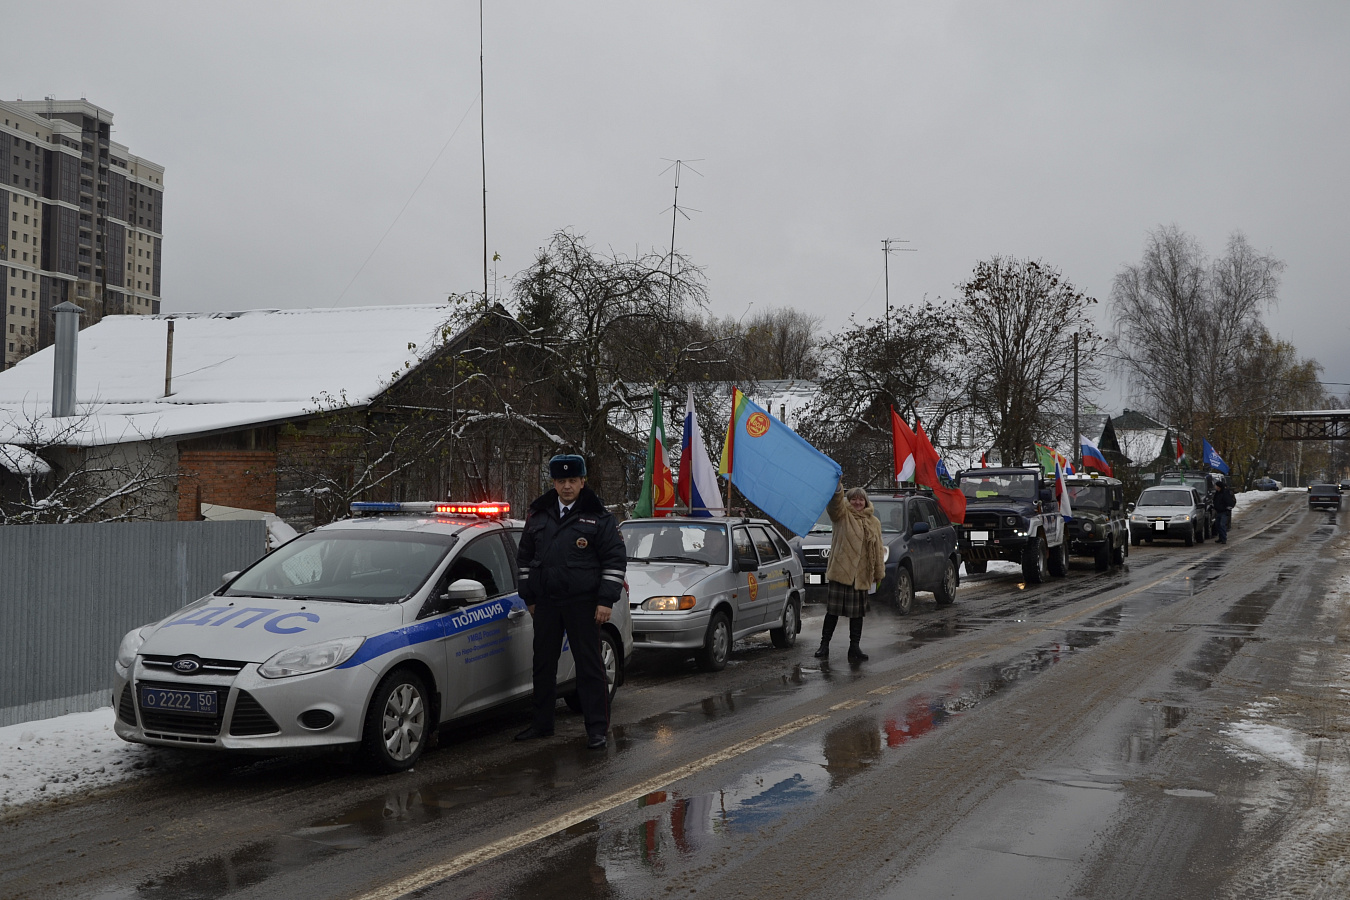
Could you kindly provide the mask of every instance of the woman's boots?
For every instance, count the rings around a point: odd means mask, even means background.
[[[859,645],[862,632],[863,621],[863,617],[851,617],[849,621],[850,643],[848,654],[849,661],[864,661],[868,659],[868,655],[862,652]]]
[[[829,655],[829,644],[837,624],[838,616],[830,614],[826,614],[824,618],[822,629],[820,646],[813,656],[818,659],[828,659]]]

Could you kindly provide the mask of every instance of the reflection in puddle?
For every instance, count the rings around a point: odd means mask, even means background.
[[[1124,762],[1141,765],[1148,763],[1165,742],[1184,721],[1190,712],[1189,707],[1158,704],[1151,707],[1144,718],[1137,723],[1127,740],[1124,756]]]

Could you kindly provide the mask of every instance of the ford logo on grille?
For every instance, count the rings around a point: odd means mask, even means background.
[[[200,660],[194,657],[184,657],[176,659],[171,665],[174,671],[180,674],[188,675],[195,674],[201,670],[202,664]]]

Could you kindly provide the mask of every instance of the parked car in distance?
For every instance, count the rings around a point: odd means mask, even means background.
[[[1309,508],[1324,508],[1339,509],[1341,499],[1339,486],[1333,484],[1313,484],[1308,489],[1308,502]]]
[[[960,555],[956,530],[929,492],[916,489],[868,495],[881,523],[886,575],[876,592],[879,598],[893,602],[901,616],[912,612],[915,591],[931,591],[938,606],[953,604],[959,581]],[[794,538],[791,542],[800,559],[807,582],[808,597],[823,601],[826,589],[825,578],[832,535],[832,523],[827,513],[823,514],[807,535]]]
[[[288,542],[240,573],[229,573],[220,588],[158,622],[130,631],[117,651],[114,672],[115,733],[126,741],[187,749],[266,754],[335,746],[359,750],[378,771],[395,772],[412,768],[439,726],[531,696],[534,627],[517,587],[516,553],[523,523],[506,519],[506,504],[411,502],[351,504],[358,517],[319,527]],[[601,650],[612,695],[617,688],[633,641],[625,593],[601,633]],[[558,668],[559,694],[575,704],[573,654],[564,650]]]
[[[1141,541],[1152,543],[1155,538],[1181,538],[1188,547],[1204,540],[1202,526],[1203,502],[1194,488],[1179,485],[1149,487],[1144,490],[1130,512],[1132,543],[1137,547]]]
[[[800,561],[768,520],[736,517],[660,517],[629,519],[618,527],[628,552],[627,580],[635,648],[691,651],[702,669],[715,672],[726,667],[733,641],[767,630],[775,647],[792,647],[800,630],[804,583]]]
[[[1281,484],[1274,479],[1269,477],[1263,477],[1255,480],[1252,484],[1252,489],[1259,491],[1278,491]]]
[[[1342,480],[1339,484],[1339,490],[1343,492],[1350,491],[1350,480]]]
[[[1124,489],[1122,481],[1107,477],[1074,476],[1065,480],[1074,519],[1068,524],[1071,552],[1077,555],[1093,556],[1097,570],[1106,570],[1112,565],[1123,564],[1128,553],[1129,543],[1129,526],[1125,510]]]

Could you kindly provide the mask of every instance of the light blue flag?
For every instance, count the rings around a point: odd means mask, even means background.
[[[816,449],[782,422],[751,401],[738,391],[734,393],[732,426],[724,451],[723,473],[750,502],[796,535],[805,535],[823,513],[839,482],[842,472],[840,465]]]
[[[1206,439],[1202,439],[1202,448],[1203,452],[1202,456],[1204,464],[1226,475],[1229,474],[1229,468],[1225,462],[1209,443]]]

